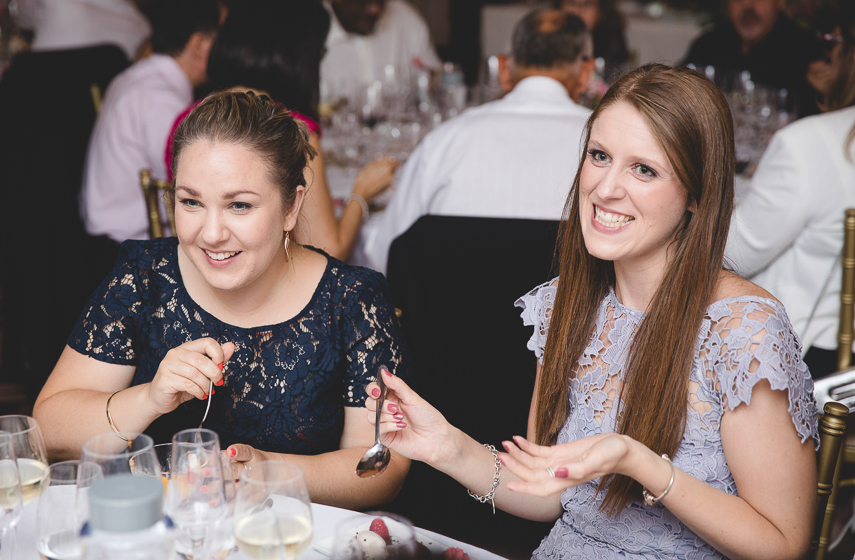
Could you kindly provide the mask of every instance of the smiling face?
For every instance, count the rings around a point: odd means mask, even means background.
[[[687,191],[679,181],[664,151],[639,112],[627,103],[619,102],[604,110],[593,124],[580,177],[580,214],[583,236],[588,253],[600,259],[614,261],[616,270],[625,266],[658,266],[664,271],[667,260],[667,249],[682,224],[686,210],[694,210],[694,203],[689,203]]]
[[[184,148],[177,163],[175,176],[176,226],[180,249],[207,284],[214,290],[232,291],[261,286],[266,281],[274,281],[288,260],[282,243],[284,232],[294,228],[302,199],[303,187],[299,187],[295,203],[291,209],[284,209],[279,189],[270,181],[267,163],[242,145],[198,141]]]

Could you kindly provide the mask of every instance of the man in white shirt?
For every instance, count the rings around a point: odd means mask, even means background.
[[[144,239],[149,237],[149,226],[145,202],[140,186],[139,171],[150,168],[153,178],[166,178],[163,155],[169,133],[176,117],[193,102],[193,88],[205,82],[208,55],[219,25],[220,12],[215,0],[152,0],[143,7],[152,25],[151,43],[154,54],[136,64],[115,78],[108,88],[89,144],[81,194],[81,212],[88,234],[95,236],[105,235],[117,242],[129,239]]]
[[[423,215],[434,215],[559,220],[578,166],[583,130],[591,111],[575,103],[584,91],[593,66],[591,37],[584,24],[577,16],[564,12],[538,10],[530,13],[517,24],[513,34],[511,59],[502,59],[500,70],[503,89],[509,92],[504,98],[470,110],[448,121],[426,136],[405,164],[391,202],[376,223],[366,226],[364,253],[369,266],[385,273],[389,249],[393,240],[404,232]]]
[[[403,0],[330,0],[325,5],[331,16],[331,26],[326,42],[327,51],[321,65],[321,77],[334,91],[348,93],[345,89],[351,89],[372,84],[376,81],[389,81],[387,66],[394,68],[394,77],[400,85],[409,85],[415,68],[419,66],[436,69],[442,65],[432,45],[428,28],[423,18],[413,7]]]

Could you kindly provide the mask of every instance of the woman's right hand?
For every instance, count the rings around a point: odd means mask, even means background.
[[[353,192],[363,197],[367,203],[370,201],[390,186],[394,178],[394,172],[400,163],[398,159],[390,156],[377,159],[364,166],[357,176],[354,183]]]
[[[388,389],[381,417],[381,442],[391,449],[410,459],[422,461],[433,466],[439,465],[452,460],[457,451],[453,443],[455,430],[447,421],[441,413],[411,389],[398,377],[384,370],[381,374]],[[369,420],[373,426],[376,419],[377,401],[380,395],[380,390],[376,382],[367,385],[366,390],[369,397],[366,402]]]
[[[154,378],[149,385],[147,392],[155,414],[162,415],[172,411],[180,404],[193,398],[207,399],[210,381],[217,385],[222,385],[222,368],[224,363],[228,361],[234,352],[235,346],[231,341],[221,345],[213,338],[204,338],[187,342],[170,350],[160,364]]]

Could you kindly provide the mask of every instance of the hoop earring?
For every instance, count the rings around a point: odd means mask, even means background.
[[[285,234],[284,247],[286,254],[286,260],[290,260],[289,246],[290,236],[290,231],[286,231]]]

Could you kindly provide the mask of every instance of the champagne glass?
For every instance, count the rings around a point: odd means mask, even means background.
[[[15,558],[14,545],[14,539],[10,539],[11,542],[5,542],[7,534],[14,535],[14,529],[21,516],[23,505],[22,493],[15,451],[15,437],[7,432],[0,431],[0,540],[3,544],[0,548],[0,559]]]
[[[382,558],[388,560],[400,560],[416,558],[417,546],[413,529],[409,520],[391,513],[381,512],[370,512],[366,514],[359,514],[345,518],[337,525],[332,560],[362,560],[368,558]],[[377,520],[381,522],[381,528],[376,528]],[[383,536],[383,527],[387,534]]]
[[[43,439],[38,423],[34,418],[23,415],[0,416],[0,430],[10,434],[14,445],[23,497],[23,501],[25,505],[39,496],[43,485],[48,477],[47,456]]]
[[[174,435],[172,442],[171,470],[167,494],[167,511],[172,519],[191,543],[193,560],[202,560],[207,553],[207,544],[209,528],[216,527],[227,514],[227,505],[225,497],[219,440],[215,432],[205,429],[191,429],[181,431]]]
[[[165,495],[167,491],[169,475],[171,471],[172,443],[166,443],[164,444],[158,444],[153,446],[154,453],[159,467],[159,475],[162,481]],[[132,455],[129,461],[130,468],[132,473],[137,475],[152,476],[156,476],[152,471],[149,452],[145,450]]]
[[[72,560],[81,558],[79,534],[82,523],[79,520],[77,508],[77,484],[80,461],[73,460],[52,464],[49,468],[49,482],[45,485],[39,498],[36,519],[36,527],[37,549],[42,556],[49,560]]]
[[[305,551],[312,539],[313,528],[309,497],[302,469],[296,465],[281,461],[262,461],[248,466],[242,475],[238,486],[234,518],[234,536],[239,549],[247,556],[260,560],[295,560]]]

